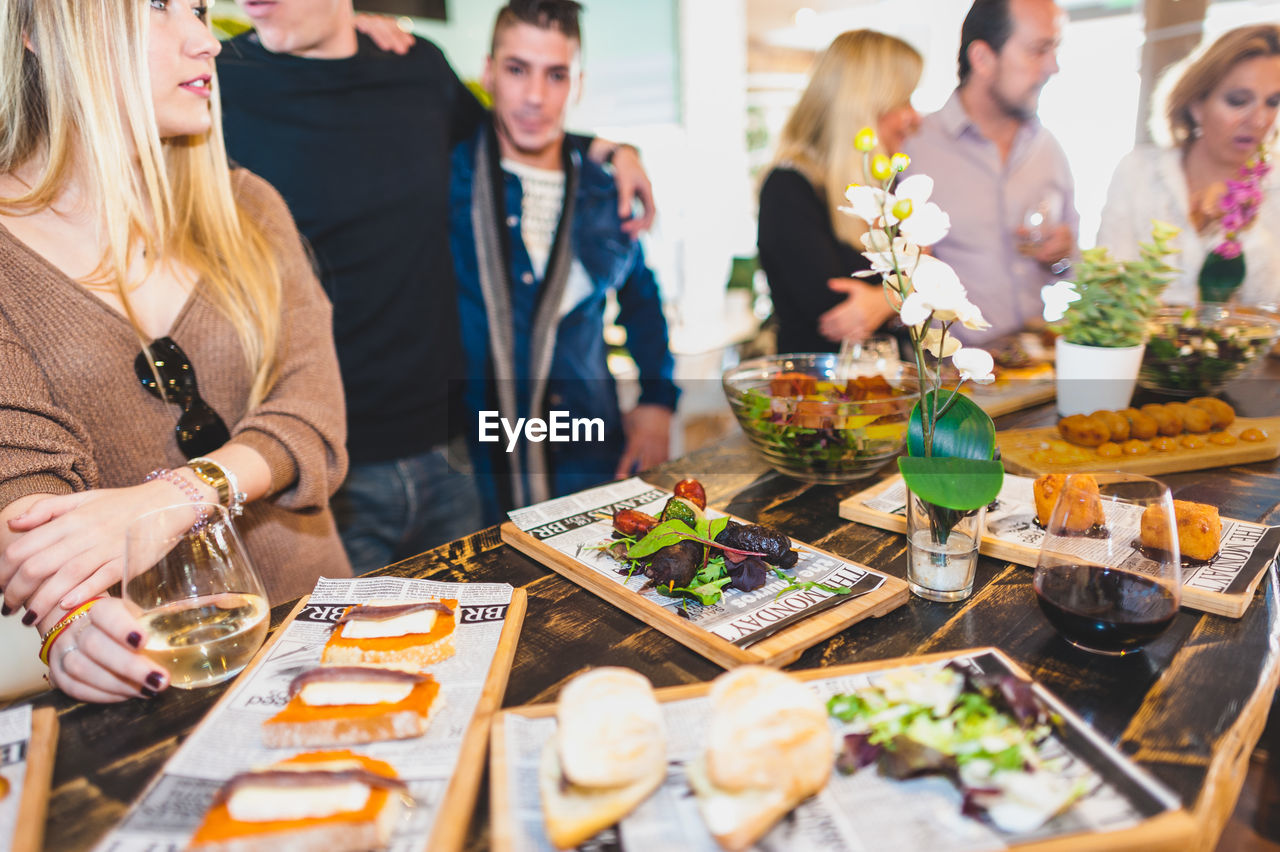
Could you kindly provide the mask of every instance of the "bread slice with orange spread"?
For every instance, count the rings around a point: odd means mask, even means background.
[[[238,774],[224,785],[187,848],[195,852],[355,852],[385,847],[408,796],[407,789],[390,764],[344,750],[300,754],[259,770]]]
[[[419,671],[455,655],[456,599],[433,599],[414,601],[374,601],[352,607],[340,618],[322,652],[322,663],[340,665],[371,665]]]
[[[290,700],[280,712],[263,723],[263,740],[268,747],[312,747],[355,744],[419,736],[425,733],[432,717],[443,704],[440,685],[431,675],[373,666],[319,666],[298,676],[289,686]]]

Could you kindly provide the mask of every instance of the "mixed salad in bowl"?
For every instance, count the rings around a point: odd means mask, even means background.
[[[919,396],[912,368],[899,363],[879,364],[874,371],[844,374],[836,354],[792,354],[746,361],[724,373],[724,391],[744,432],[771,466],[780,472],[809,482],[837,484],[868,477],[900,452],[906,441],[909,415]]]
[[[1215,303],[1203,303],[1198,306],[1169,306],[1161,309],[1151,323],[1139,379],[1141,386],[1169,395],[1190,397],[1212,395],[1219,391],[1258,357],[1268,351],[1280,335],[1280,316],[1265,309]]]

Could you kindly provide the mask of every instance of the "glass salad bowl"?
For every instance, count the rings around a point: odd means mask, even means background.
[[[1202,303],[1197,306],[1168,306],[1161,308],[1150,324],[1150,332],[1139,376],[1139,384],[1148,389],[1172,396],[1189,397],[1213,395],[1244,371],[1246,367],[1269,350],[1280,334],[1280,315],[1266,309],[1218,303]]]
[[[893,361],[859,362],[842,366],[838,354],[787,354],[744,361],[724,374],[722,384],[731,407],[746,435],[772,468],[789,476],[813,483],[838,484],[867,478],[901,452],[906,443],[908,418],[918,398],[915,368]]]

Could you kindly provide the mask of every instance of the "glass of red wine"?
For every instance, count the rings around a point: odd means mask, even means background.
[[[1088,652],[1116,656],[1134,653],[1166,631],[1180,609],[1181,563],[1172,497],[1166,485],[1135,473],[1070,474],[1062,485],[1042,543],[1033,583],[1041,611],[1065,640]]]

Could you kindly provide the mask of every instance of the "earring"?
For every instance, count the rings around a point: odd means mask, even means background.
[[[1191,128],[1191,134],[1193,138],[1201,138],[1203,135],[1203,129],[1198,123]]]

